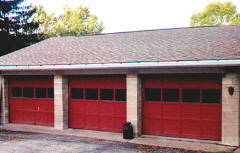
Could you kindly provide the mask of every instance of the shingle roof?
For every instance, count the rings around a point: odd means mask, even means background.
[[[142,62],[165,61],[203,60],[230,59],[240,59],[240,25],[235,25],[233,26],[222,26],[218,27],[216,26],[202,27],[182,28],[168,29],[152,30],[106,34],[83,36],[56,37],[45,40],[33,45],[6,55],[1,57],[0,58],[0,65],[44,65],[67,64],[77,64],[100,63]]]

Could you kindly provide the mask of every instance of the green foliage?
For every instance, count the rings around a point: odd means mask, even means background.
[[[217,25],[236,24],[240,24],[240,14],[237,13],[236,5],[229,1],[227,1],[222,3],[220,2],[214,2],[210,3],[206,6],[204,11],[202,12],[195,13],[191,16],[190,21],[190,26],[198,26],[213,25]]]
[[[98,22],[97,16],[93,14],[90,14],[89,9],[88,7],[78,6],[80,7],[74,8],[69,8],[65,6],[64,9],[64,13],[57,17],[52,13],[47,13],[42,6],[35,7],[33,8],[37,10],[35,14],[34,15],[34,21],[40,23],[39,31],[49,37],[50,36],[58,36],[56,35],[62,36],[75,35],[92,34],[96,34],[102,32],[104,28],[102,22]]]
[[[22,2],[26,1],[24,0],[0,0],[0,52],[0,56],[21,48],[25,47],[29,45],[42,39],[41,35],[34,34],[35,31],[38,27],[38,23],[32,21],[32,16],[36,9],[32,9],[31,6],[21,6]]]

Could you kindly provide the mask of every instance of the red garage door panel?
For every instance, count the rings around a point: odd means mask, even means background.
[[[207,139],[217,140],[221,140],[221,76],[217,75],[198,76],[190,75],[172,75],[158,76],[144,76],[143,79],[143,133],[148,134],[183,137]]]
[[[51,77],[33,76],[20,76],[16,77],[10,77],[9,80],[9,96],[10,108],[9,106],[10,114],[10,122],[13,123],[17,123],[37,125],[53,126],[54,124],[54,115],[53,84],[53,80]]]
[[[126,119],[126,82],[125,77],[110,77],[100,76],[92,77],[87,76],[85,77],[71,77],[69,83],[69,127],[74,128],[86,129],[107,131],[111,131],[118,132],[122,131],[122,127]]]
[[[201,123],[197,121],[193,121],[189,120],[190,121],[183,121],[182,124],[182,136],[184,137],[199,138],[201,137]]]
[[[163,119],[163,125],[162,123],[163,127],[163,128],[162,132],[163,130],[163,135],[174,136],[176,136],[180,134],[180,130],[179,125],[180,127],[180,122],[179,120]]]
[[[183,119],[188,120],[200,120],[201,116],[201,105],[196,104],[192,104],[191,103],[184,105],[183,103],[182,106],[182,114],[181,114]]]

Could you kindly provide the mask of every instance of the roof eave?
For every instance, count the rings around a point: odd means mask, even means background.
[[[11,71],[40,70],[64,70],[85,69],[104,69],[133,68],[149,68],[178,67],[214,67],[235,66],[240,66],[240,59],[232,59],[230,60],[201,60],[181,61],[168,61],[148,62],[141,62],[121,63],[107,63],[87,64],[78,64],[58,65],[25,65],[5,66],[0,66],[0,71]]]

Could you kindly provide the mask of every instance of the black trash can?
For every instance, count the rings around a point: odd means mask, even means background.
[[[133,139],[133,128],[131,123],[130,122],[126,122],[123,126],[123,139]]]

